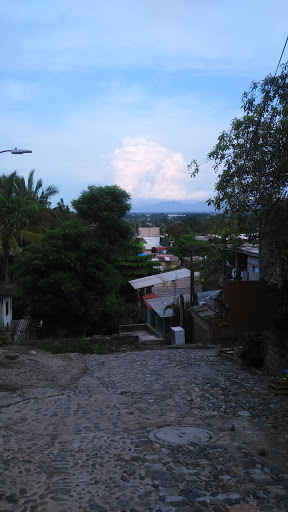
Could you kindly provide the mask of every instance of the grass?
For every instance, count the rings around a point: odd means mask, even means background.
[[[44,341],[37,347],[53,354],[75,353],[86,354],[102,354],[116,351],[116,348],[111,345],[107,344],[103,345],[98,344],[86,339],[76,340],[71,339],[67,340],[60,341],[54,340],[48,340]]]

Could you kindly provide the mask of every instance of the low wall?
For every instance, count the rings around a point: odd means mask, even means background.
[[[213,342],[212,326],[210,321],[206,319],[203,319],[202,317],[192,310],[193,325],[192,336],[192,343],[200,343],[207,344]]]
[[[149,324],[147,323],[143,323],[141,324],[135,324],[119,325],[119,335],[122,336],[128,335],[130,336],[133,334],[137,336],[137,331],[145,331],[149,334],[158,338],[161,339],[161,335]]]

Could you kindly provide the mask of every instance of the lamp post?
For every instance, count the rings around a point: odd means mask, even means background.
[[[9,149],[0,151],[0,153],[9,152],[13,154],[17,154],[32,153],[32,151],[31,150],[21,149],[13,148],[15,149]]]

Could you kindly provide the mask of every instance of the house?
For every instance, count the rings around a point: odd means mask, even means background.
[[[235,253],[235,255],[229,257],[229,262],[231,267],[231,274],[233,278],[239,275],[243,281],[259,281],[260,277],[259,266],[259,245],[256,245],[248,243],[244,243]]]
[[[129,281],[129,284],[133,287],[137,294],[139,301],[143,295],[151,293],[158,295],[159,297],[164,296],[170,296],[175,297],[181,294],[190,294],[190,270],[186,269],[179,269],[170,272],[166,272]]]
[[[144,239],[145,241],[144,248],[147,249],[151,249],[160,246],[160,227],[139,227],[138,232],[138,237]]]
[[[259,281],[260,277],[259,252],[259,244],[255,244],[244,242],[239,248],[231,248],[228,244],[227,249],[227,257],[228,275],[233,279],[237,277],[244,281]],[[210,240],[208,236],[196,236],[196,239],[207,242]],[[183,265],[186,266],[190,266],[190,258],[184,258]],[[247,239],[244,235],[240,235],[240,238]],[[197,264],[197,260],[194,256],[194,264]],[[217,236],[214,236],[214,241],[216,238],[216,246],[217,244]]]
[[[10,327],[12,320],[12,299],[18,295],[15,283],[10,283],[0,282],[0,328],[8,329]]]
[[[174,269],[180,266],[179,258],[178,257],[171,254],[169,254],[165,253],[165,254],[162,255],[162,254],[156,256],[157,260],[160,262],[162,267],[166,270]]]
[[[224,338],[237,338],[245,333],[252,332],[259,332],[272,329],[273,324],[273,320],[279,306],[279,295],[274,288],[269,287],[260,281],[235,281],[231,280],[223,283],[223,288],[217,299],[205,304],[192,307],[187,311],[193,320],[193,342],[211,343]]]
[[[147,307],[147,321],[160,335],[164,335],[170,333],[170,328],[173,324],[172,323],[174,315],[173,307],[168,307],[174,304],[180,304],[180,295],[175,297],[175,296],[156,297],[148,298],[147,299],[147,295],[143,297]],[[190,298],[190,294],[184,294],[184,302],[188,303]]]
[[[8,328],[10,326],[12,319],[12,298],[8,296],[0,296],[0,327]]]
[[[169,333],[172,326],[178,325],[178,322],[175,323],[175,312],[173,307],[168,307],[175,304],[180,306],[180,295],[176,296],[168,296],[158,297],[152,294],[142,296],[147,308],[147,321],[159,334],[164,335]],[[198,293],[198,303],[203,304],[212,300],[212,298],[219,294],[220,290],[213,290],[215,291],[203,292]],[[190,294],[183,294],[183,299],[186,306],[190,301]]]

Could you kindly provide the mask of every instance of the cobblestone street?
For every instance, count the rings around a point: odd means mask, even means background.
[[[23,400],[0,409],[1,431],[1,446],[0,511],[5,512],[144,512],[199,512],[204,511],[225,512],[288,511],[288,396],[272,394],[267,388],[267,378],[259,373],[242,370],[237,365],[219,358],[214,350],[158,350],[104,355],[70,356],[84,360],[88,370],[79,382],[62,391],[42,399],[40,391],[37,398]],[[149,439],[149,432],[168,426],[190,426],[209,430],[214,436],[203,444],[176,445]]]

